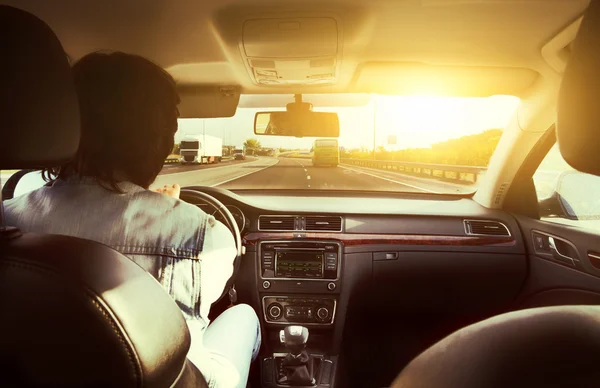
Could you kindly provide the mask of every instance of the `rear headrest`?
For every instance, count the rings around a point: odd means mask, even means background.
[[[67,56],[55,34],[43,21],[28,13],[18,9],[0,5],[0,51],[2,55],[0,62],[0,132],[2,136],[0,143],[0,169],[25,168],[37,168],[53,166],[66,161],[74,156],[79,145],[80,125],[78,102],[75,88]]]
[[[600,2],[592,1],[585,14],[577,36],[574,42],[570,59],[564,74],[559,97],[557,123],[557,140],[564,159],[573,167],[582,172],[600,175]]]

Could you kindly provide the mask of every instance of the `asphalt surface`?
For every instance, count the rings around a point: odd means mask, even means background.
[[[257,160],[257,158],[253,157],[248,157],[244,160],[233,160],[235,159],[223,160],[222,162],[214,164],[181,164],[177,163],[169,164],[165,164],[159,175],[169,174],[181,172],[201,170],[205,169],[218,167],[224,165],[232,165],[244,163]]]
[[[307,189],[330,190],[360,190],[433,193],[466,193],[474,191],[474,187],[454,184],[430,179],[414,177],[401,174],[353,166],[341,165],[337,167],[313,167],[310,159],[280,158],[272,158],[264,157],[242,163],[215,166],[199,170],[170,173],[168,169],[159,176],[152,187],[157,187],[167,184],[177,183],[183,186],[197,185],[218,187],[228,189]]]
[[[151,188],[159,187],[168,184],[178,183],[182,186],[210,186],[228,189],[298,189],[383,191],[429,193],[444,193],[465,194],[475,191],[475,186],[455,184],[443,181],[412,176],[394,172],[354,166],[341,165],[337,167],[313,167],[310,159],[292,158],[250,157],[243,161],[232,161],[208,165],[166,165]],[[38,172],[26,175],[19,183],[16,194],[21,194],[39,188],[45,183]],[[557,173],[553,171],[547,172],[536,173],[536,189],[551,193],[555,189]],[[3,183],[17,170],[0,172],[0,177]]]

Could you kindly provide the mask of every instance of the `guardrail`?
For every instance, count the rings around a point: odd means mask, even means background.
[[[435,178],[452,181],[458,183],[465,184],[472,184],[476,182],[479,176],[487,170],[487,167],[480,167],[453,165],[433,164],[395,161],[374,160],[362,159],[355,159],[343,158],[340,163],[395,172],[400,172],[405,174]]]
[[[165,164],[173,164],[178,163],[180,162],[179,158],[167,158],[164,163]],[[233,156],[223,156],[221,159],[222,162],[235,160]]]

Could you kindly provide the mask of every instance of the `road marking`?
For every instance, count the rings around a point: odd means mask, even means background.
[[[340,167],[356,172],[364,174],[380,179],[385,180],[390,182],[407,186],[416,189],[431,193],[438,194],[442,194],[442,193],[420,187],[406,183],[391,179],[380,176],[361,170],[359,170],[340,165]]]
[[[219,183],[208,186],[210,187],[215,187],[244,177],[254,173],[259,172],[275,165],[279,163],[279,161],[277,161],[277,163],[272,164],[254,171],[252,171],[236,177],[228,179]]]
[[[307,179],[310,180],[312,178],[309,176],[307,176]]]

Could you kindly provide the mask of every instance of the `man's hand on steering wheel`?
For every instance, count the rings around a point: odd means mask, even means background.
[[[168,185],[164,185],[163,187],[154,189],[152,191],[164,194],[173,198],[178,199],[180,198],[181,187],[177,184],[174,184],[170,186]]]
[[[194,203],[203,202],[207,203],[214,208],[221,214],[225,224],[230,230],[232,232],[236,246],[236,257],[234,261],[234,266],[233,273],[226,285],[222,294],[216,302],[220,301],[225,295],[229,295],[229,299],[233,305],[237,299],[237,294],[234,286],[237,275],[239,271],[240,264],[244,249],[242,242],[241,233],[235,219],[229,210],[220,201],[208,194],[198,190],[190,189],[180,189],[180,195],[181,199],[187,202]]]

